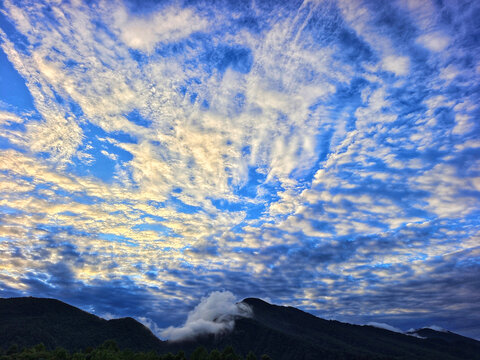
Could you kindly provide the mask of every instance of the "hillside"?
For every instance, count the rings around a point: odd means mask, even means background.
[[[144,326],[132,318],[105,320],[57,300],[34,298],[0,299],[0,346],[5,349],[11,344],[15,343],[22,347],[30,347],[42,342],[50,349],[60,346],[72,351],[98,346],[108,339],[116,340],[120,348],[147,351],[153,350],[162,353],[184,351],[190,355],[198,346],[203,346],[209,350],[222,349],[230,345],[244,357],[250,350],[258,355],[267,354],[274,360],[361,359],[429,359],[444,360],[467,359],[471,360],[480,359],[480,342],[449,332],[426,329],[415,330],[415,336],[407,335],[369,326],[362,326],[321,319],[296,308],[272,305],[259,299],[251,298],[242,301],[253,309],[253,318],[237,318],[233,332],[216,335],[203,336],[187,341],[175,342],[159,340]]]
[[[480,359],[480,342],[457,335],[449,341],[437,338],[423,339],[369,326],[362,326],[321,319],[296,308],[272,305],[259,299],[251,298],[242,300],[253,309],[254,317],[237,319],[233,332],[219,336],[210,336],[196,339],[192,341],[169,345],[176,349],[183,348],[189,352],[200,344],[208,349],[221,348],[230,344],[240,353],[245,354],[251,350],[257,354],[266,353],[276,360],[287,360],[294,359],[303,360],[330,359],[452,359]]]
[[[97,346],[109,339],[113,339],[123,348],[129,348],[133,350],[161,350],[163,342],[153,335],[150,330],[132,318],[125,318],[110,320],[103,319],[55,299],[26,297],[19,298],[0,299],[0,346],[5,348],[14,343],[20,347],[29,347],[42,342],[46,347],[51,349],[59,346],[71,350],[78,350]]]

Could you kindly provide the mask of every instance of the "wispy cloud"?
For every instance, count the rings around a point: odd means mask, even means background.
[[[403,331],[395,327],[385,323],[370,322],[366,324],[366,325],[375,327],[388,330],[393,332],[402,333],[403,333]]]

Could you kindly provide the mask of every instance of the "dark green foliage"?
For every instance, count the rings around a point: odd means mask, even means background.
[[[44,344],[42,343],[40,343],[35,346],[34,347],[35,352],[37,352],[37,353],[46,351],[46,348]]]
[[[180,351],[175,355],[174,360],[185,360],[187,359],[184,351]]]
[[[208,360],[208,351],[203,347],[199,347],[191,354],[190,359],[191,360]]]
[[[108,350],[112,352],[118,352],[119,348],[115,340],[106,340],[100,347],[100,349]]]
[[[14,343],[15,344],[11,344],[8,349],[6,353],[8,355],[10,355],[18,352],[18,345]]]
[[[221,352],[216,349],[215,349],[211,351],[209,355],[208,360],[221,360],[222,358]]]
[[[246,360],[257,360],[257,358],[255,354],[251,351],[247,354]]]
[[[231,347],[222,353],[215,349],[209,353],[204,347],[200,347],[192,353],[190,357],[186,357],[182,350],[176,354],[169,353],[165,354],[158,354],[154,351],[146,352],[134,352],[130,350],[120,350],[115,342],[110,340],[105,342],[97,348],[90,348],[88,352],[76,352],[72,354],[62,348],[58,348],[54,350],[46,350],[44,344],[39,344],[33,347],[19,351],[18,347],[12,347],[9,353],[4,355],[0,355],[0,360],[208,360],[212,359],[219,360],[236,359],[241,360],[241,358],[235,353]]]
[[[222,360],[239,360],[239,359],[235,352],[233,347],[231,346],[227,346],[222,353]]]
[[[58,347],[53,352],[55,360],[66,360],[69,358],[69,354],[68,353],[64,348]]]
[[[82,353],[76,352],[78,353],[74,353],[71,358],[73,360],[86,360],[86,355]]]

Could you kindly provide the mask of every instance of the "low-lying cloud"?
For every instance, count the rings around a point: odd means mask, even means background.
[[[402,330],[391,325],[384,323],[374,322],[370,322],[366,325],[370,326],[387,330],[394,332],[400,333],[404,333],[403,332]]]
[[[247,304],[236,302],[235,296],[230,291],[214,291],[207,297],[202,298],[201,302],[190,312],[184,325],[180,327],[169,327],[161,332],[161,336],[171,341],[176,341],[190,339],[203,334],[217,334],[228,331],[233,329],[236,317],[250,317],[252,314],[252,310]]]
[[[447,332],[447,330],[439,326],[435,325],[431,325],[424,328],[429,329],[436,331],[443,332]]]

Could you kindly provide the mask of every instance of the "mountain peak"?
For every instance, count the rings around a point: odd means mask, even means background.
[[[80,350],[90,346],[95,347],[110,339],[114,340],[122,347],[138,350],[148,350],[161,349],[163,342],[154,336],[149,329],[131,317],[110,320],[106,320],[56,299],[28,297],[0,299],[0,346],[7,346],[14,343],[21,347],[28,347],[43,342],[47,348],[54,348],[59,346],[72,350]]]
[[[273,305],[259,298],[255,298],[251,297],[252,298],[246,298],[241,301],[243,303],[250,305],[262,305],[264,306],[269,305]]]
[[[480,360],[480,342],[449,332],[441,332],[426,328],[413,331],[418,335],[397,333],[370,326],[363,326],[322,319],[293,307],[274,305],[257,298],[246,298],[241,303],[250,306],[254,312],[253,317],[240,317],[235,320],[235,326],[229,331],[177,342],[164,342],[155,337],[146,327],[130,317],[106,320],[54,299],[34,298],[22,298],[0,299],[0,347],[5,348],[14,343],[20,346],[30,347],[42,342],[50,349],[60,346],[70,350],[84,349],[90,346],[95,347],[110,339],[115,340],[121,348],[146,351],[155,350],[161,353],[174,352],[181,350],[191,353],[200,345],[210,349],[222,349],[230,345],[234,347],[235,351],[244,355],[251,351],[257,354],[267,354],[275,360],[288,360],[292,359],[315,360],[320,358],[377,359],[405,358],[418,359],[434,358],[438,360],[473,359]]]

